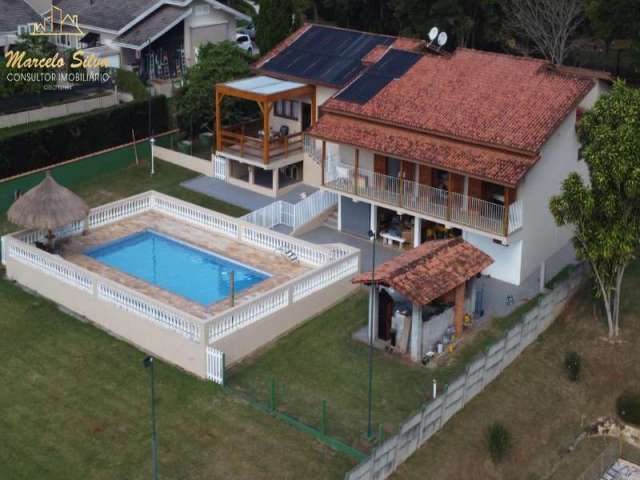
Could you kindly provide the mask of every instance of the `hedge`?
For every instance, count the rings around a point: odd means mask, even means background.
[[[139,101],[101,110],[55,123],[3,136],[0,131],[0,179],[6,178],[49,166],[132,141],[132,128],[138,139],[148,136],[149,101]],[[152,127],[153,132],[162,132],[168,130],[168,115],[166,98],[161,96],[151,99]]]
[[[148,91],[138,76],[133,72],[122,69],[117,69],[115,76],[116,85],[120,91],[129,93],[133,96],[134,100],[145,100],[150,96]]]

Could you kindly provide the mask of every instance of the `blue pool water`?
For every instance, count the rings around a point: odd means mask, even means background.
[[[85,254],[110,267],[121,271],[195,302],[205,305],[210,305],[228,297],[230,293],[230,272],[235,271],[235,292],[238,293],[266,279],[269,275],[225,258],[199,249],[148,230],[147,230],[89,250]]]

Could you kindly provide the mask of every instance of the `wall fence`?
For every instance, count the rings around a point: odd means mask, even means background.
[[[451,383],[438,398],[425,404],[401,426],[399,433],[379,445],[366,460],[346,474],[345,480],[379,480],[387,478],[420,447],[445,425],[447,421],[463,408],[468,402],[481,392],[513,362],[562,312],[570,299],[580,286],[585,276],[586,267],[582,265],[571,273],[570,277],[538,300],[537,305],[523,316],[522,320],[505,334],[503,338],[468,365],[464,374]]]

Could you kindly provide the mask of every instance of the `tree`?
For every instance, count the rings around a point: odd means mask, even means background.
[[[256,21],[256,42],[261,53],[265,54],[285,38],[293,31],[297,24],[297,17],[294,5],[293,0],[260,0],[260,9]]]
[[[55,78],[51,77],[40,81],[8,81],[8,74],[12,72],[15,73],[19,70],[9,68],[5,58],[0,58],[0,98],[5,98],[15,95],[33,95],[38,94],[55,84]],[[24,51],[29,58],[47,58],[52,57],[56,54],[56,50],[55,46],[47,41],[46,37],[26,35],[22,35],[20,39],[12,51],[19,52]],[[49,68],[30,67],[19,69],[20,73],[29,73],[35,75],[45,73],[51,73],[55,70]]]
[[[575,45],[576,34],[578,29],[584,21],[584,7],[583,0],[504,0],[505,19],[504,30],[507,37],[509,47],[527,54],[534,52],[539,54],[552,63],[562,65]]]
[[[198,61],[187,73],[185,77],[185,85],[178,94],[176,103],[177,109],[178,122],[183,130],[191,132],[212,126],[215,119],[214,98],[214,90],[217,83],[224,82],[248,75],[250,57],[232,42],[227,41],[216,44],[207,43],[199,48]]]
[[[636,40],[640,35],[640,11],[636,0],[588,0],[586,11],[591,25],[596,35],[605,41],[608,48],[613,40],[620,39],[632,39]]]
[[[606,312],[610,337],[618,336],[620,329],[620,304],[622,284],[626,268],[637,255],[640,248],[640,90],[630,88],[620,81],[615,84],[611,93],[600,98],[592,110],[584,114],[579,124],[579,133],[582,144],[582,155],[590,173],[590,184],[585,183],[577,173],[571,173],[563,183],[561,194],[551,199],[550,208],[559,226],[570,225],[574,227],[574,242],[578,256],[590,263]]]

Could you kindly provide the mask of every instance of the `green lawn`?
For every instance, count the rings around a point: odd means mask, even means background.
[[[196,173],[162,161],[156,160],[155,165],[156,174],[151,177],[149,166],[146,162],[141,162],[140,166],[132,165],[128,167],[115,170],[108,174],[97,177],[93,180],[73,189],[78,194],[82,197],[93,207],[149,190],[156,190],[192,203],[196,204],[234,216],[242,216],[247,212],[241,208],[179,186],[181,182],[196,177]],[[0,235],[12,231],[17,228],[6,220],[4,213],[0,222]]]
[[[368,377],[367,346],[352,339],[352,334],[367,323],[367,293],[360,293],[306,323],[259,354],[243,362],[230,371],[230,382],[232,387],[266,402],[268,398],[268,385],[272,378],[276,379],[279,405],[282,410],[316,427],[319,423],[322,401],[327,399],[329,408],[329,433],[348,444],[365,449],[362,438],[367,428]],[[460,349],[450,356],[447,362],[435,368],[426,368],[401,359],[397,356],[375,350],[374,356],[373,399],[373,419],[375,431],[383,424],[386,436],[394,433],[400,424],[423,403],[431,399],[433,378],[437,379],[441,387],[461,373],[473,357],[501,337],[503,333],[515,323],[532,304],[526,304],[507,317],[495,319],[469,335]]]
[[[62,313],[53,304],[24,292],[8,281],[0,280],[0,332],[0,478],[13,480],[136,479],[150,478],[150,439],[148,374],[142,365],[143,353],[92,326]],[[351,466],[351,461],[320,445],[309,437],[235,399],[210,382],[201,381],[159,362],[156,366],[160,477],[166,479],[339,478]]]
[[[640,298],[637,294],[640,288],[640,262],[628,268],[622,307],[623,325],[622,341],[612,344],[606,338],[607,329],[602,318],[596,320],[590,289],[585,288],[560,318],[480,395],[475,398],[438,433],[401,467],[394,479],[422,479],[427,471],[430,478],[453,480],[473,478],[499,480],[572,480],[589,466],[606,445],[602,440],[586,440],[573,454],[566,451],[581,431],[581,425],[588,425],[601,416],[615,416],[615,400],[625,389],[640,391]],[[486,427],[495,420],[503,422],[512,433],[514,450],[503,464],[495,466],[489,461],[484,435]],[[582,357],[583,369],[582,378],[577,384],[568,380],[562,363],[567,351],[577,351]],[[472,478],[469,472],[476,472]]]

